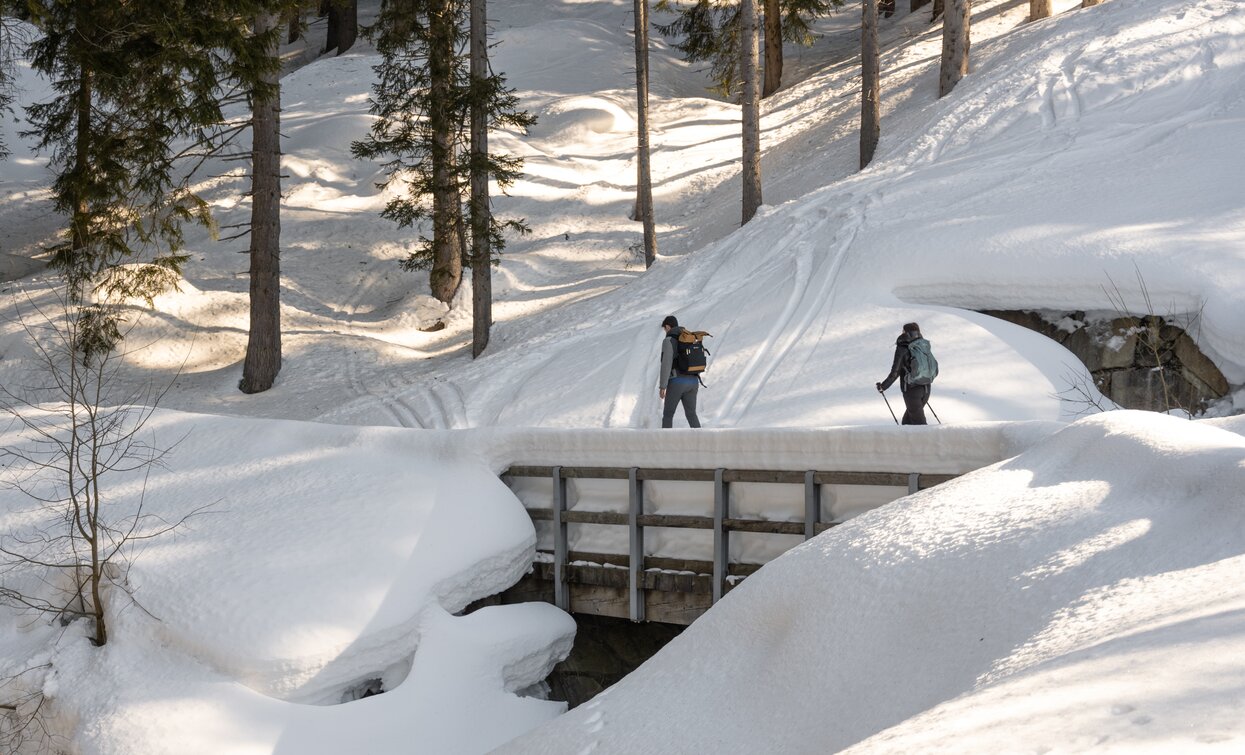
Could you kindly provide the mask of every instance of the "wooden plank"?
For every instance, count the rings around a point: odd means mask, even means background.
[[[641,468],[638,472],[638,478],[642,480],[687,481],[697,481],[712,482],[714,478],[714,470],[660,468]]]
[[[714,523],[713,517],[707,516],[681,515],[645,514],[638,517],[639,523],[646,527],[663,527],[697,529],[713,529]]]
[[[714,518],[710,516],[643,514],[636,516],[638,526],[643,527],[662,527],[709,530],[714,528]],[[762,520],[731,518],[725,524],[729,530],[745,532],[787,534],[805,534],[805,524],[801,522]],[[630,525],[629,514],[569,510],[562,513],[562,522],[567,523],[607,525]],[[533,521],[546,521],[554,519],[554,512],[550,509],[527,509]]]
[[[816,471],[809,470],[804,473],[805,508],[804,535],[806,540],[810,539],[816,535],[816,525],[820,522],[821,510],[821,486],[815,481]]]
[[[612,512],[601,512],[573,510],[569,510],[562,513],[562,521],[568,523],[608,525],[627,525],[629,521],[627,514]]]
[[[773,470],[724,470],[724,481],[730,482],[800,484],[804,483],[804,472],[797,472]]]
[[[629,470],[625,468],[603,467],[562,467],[562,477],[569,478],[602,479],[612,479],[627,480]]]
[[[712,561],[680,559],[654,556],[645,556],[643,568],[650,571],[660,570],[676,572],[686,572],[707,576],[712,573]],[[591,552],[573,551],[568,554],[569,562],[584,562],[594,564],[611,564],[615,566],[628,567],[630,558],[625,554],[611,554]],[[728,565],[728,575],[749,575],[761,568],[762,564],[748,563],[732,563]],[[552,561],[537,561],[533,566],[538,570],[551,568]],[[552,555],[549,551],[538,551],[543,554]],[[831,523],[823,523],[823,527],[828,528]]]
[[[817,472],[814,477],[817,484],[830,484],[903,487],[907,485],[908,477],[907,473],[857,472]]]
[[[833,521],[829,522],[821,522],[816,524],[815,527],[816,533],[818,534],[843,523],[838,521]]]
[[[629,472],[629,508],[628,515],[629,537],[628,579],[629,601],[629,618],[634,622],[644,622],[644,592],[641,585],[644,557],[644,528],[639,523],[639,518],[643,513],[644,502],[643,497],[643,481],[638,478],[638,468],[632,468]]]
[[[962,475],[950,474],[921,474],[919,478],[919,488],[923,490],[949,481],[955,479]]]
[[[751,520],[732,518],[724,519],[723,526],[730,531],[775,534],[805,535],[805,526],[804,522],[757,520]]]
[[[516,465],[508,468],[501,476],[520,477],[551,477],[555,468],[551,466],[528,466]]]
[[[554,467],[550,473],[553,480],[553,504],[555,555],[554,560],[554,585],[555,605],[563,610],[569,610],[569,596],[565,582],[568,546],[567,537],[567,524],[563,517],[566,512],[566,483],[560,474],[560,467]]]
[[[867,485],[906,487],[909,473],[883,472],[850,472],[820,471],[815,473],[815,483],[822,484]],[[804,482],[805,473],[779,470],[725,470],[726,482],[748,482],[798,484]],[[639,468],[638,478],[642,480],[697,481],[713,482],[714,469]],[[562,467],[561,475],[565,478],[606,479],[629,479],[630,468],[600,467]],[[554,466],[515,465],[503,472],[502,477],[551,477]],[[957,478],[959,474],[942,474],[920,473],[920,488],[924,489]]]
[[[713,600],[715,604],[722,596],[727,573],[727,564],[729,560],[729,531],[725,526],[725,521],[729,515],[729,484],[724,479],[724,469],[717,469],[714,473],[714,502],[713,525],[714,538],[713,547]]]

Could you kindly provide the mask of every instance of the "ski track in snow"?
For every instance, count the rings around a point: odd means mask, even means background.
[[[842,263],[866,217],[861,205],[870,199],[865,197],[852,207],[835,237],[836,241],[828,255],[817,255],[814,249],[816,234],[808,232],[819,224],[804,217],[793,223],[782,241],[799,240],[794,242],[794,248],[798,250],[794,279],[802,284],[793,287],[784,311],[775,323],[760,349],[756,350],[740,377],[734,382],[716,415],[715,426],[732,427],[738,425],[761,394],[770,378],[792,350],[805,336],[819,316],[832,311],[836,292],[835,286]]]

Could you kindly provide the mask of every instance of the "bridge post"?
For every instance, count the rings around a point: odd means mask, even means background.
[[[911,494],[918,492],[919,488],[919,473],[910,473],[908,476],[908,493]]]
[[[564,519],[566,508],[566,480],[562,475],[562,466],[554,466],[552,470],[553,486],[554,550],[554,589],[555,605],[565,611],[570,611],[569,594],[565,578],[565,572],[568,559],[567,524]]]
[[[644,532],[638,518],[643,514],[643,481],[638,478],[638,468],[631,467],[628,474],[629,484],[629,513],[628,518],[630,549],[629,566],[629,603],[630,621],[635,622],[645,622],[644,594],[641,582],[644,572]]]
[[[816,526],[819,522],[821,514],[821,490],[815,479],[815,471],[810,470],[805,472],[805,541],[813,538],[816,534]]]
[[[725,526],[725,519],[728,518],[729,496],[728,484],[724,479],[724,469],[719,468],[714,471],[714,514],[713,518],[714,536],[713,571],[712,599],[714,603],[722,598],[728,573],[729,553],[729,533]]]

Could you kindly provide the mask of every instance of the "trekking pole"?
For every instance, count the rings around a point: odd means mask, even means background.
[[[898,419],[894,412],[884,391],[879,389],[879,393],[883,398],[897,426],[900,424]]]
[[[937,414],[933,409],[931,405],[930,405],[927,400],[926,404],[926,408],[928,408],[935,418],[940,425],[943,424]]]

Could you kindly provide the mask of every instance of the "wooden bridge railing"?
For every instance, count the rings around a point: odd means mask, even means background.
[[[568,579],[569,558],[567,528],[570,523],[629,527],[629,547],[627,588],[630,620],[638,622],[646,621],[644,596],[645,580],[644,529],[650,527],[713,530],[712,602],[718,601],[729,588],[729,533],[740,532],[803,535],[806,540],[842,522],[821,520],[821,484],[907,487],[909,494],[944,482],[958,475],[912,473],[649,468],[534,466],[511,466],[502,478],[545,478],[553,481],[552,507],[527,509],[533,521],[552,521],[554,545],[552,572],[555,605],[570,612],[571,606]],[[803,484],[805,505],[803,521],[775,521],[731,517],[729,486],[734,483]],[[644,483],[648,481],[700,481],[713,483],[713,516],[644,513]],[[605,479],[628,480],[628,513],[568,510],[567,479]]]

